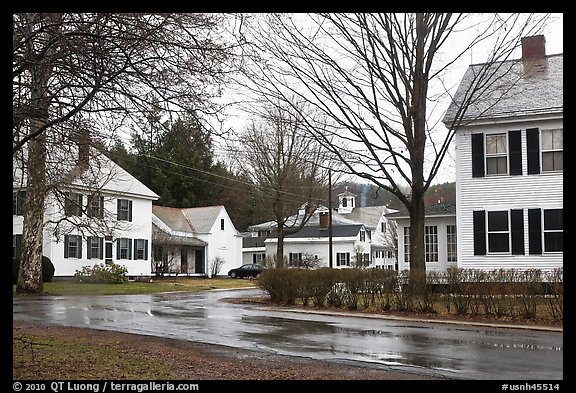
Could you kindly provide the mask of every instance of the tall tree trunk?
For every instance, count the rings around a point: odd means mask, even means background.
[[[279,268],[283,268],[284,266],[284,235],[285,237],[284,230],[283,221],[278,224],[278,230],[277,228],[278,233],[277,240],[276,267]]]
[[[24,206],[24,213],[21,260],[18,276],[16,292],[23,293],[39,294],[43,292],[42,267],[41,261],[42,257],[44,219],[44,207],[46,195],[45,155],[46,151],[45,140],[47,136],[43,133],[28,143],[28,161],[26,199]]]
[[[26,200],[24,204],[24,210],[21,261],[18,276],[16,292],[38,294],[43,292],[42,267],[42,255],[45,201],[47,193],[46,168],[46,160],[47,142],[46,132],[42,132],[28,141],[28,157],[26,185]],[[29,41],[27,49],[31,64],[30,73],[30,100],[32,107],[30,113],[30,134],[32,135],[45,126],[49,118],[50,101],[48,91],[49,81],[53,71],[52,58],[56,53],[56,45],[52,46],[44,52],[38,53],[36,48]],[[50,22],[46,28],[50,37],[55,37],[61,28],[62,14],[53,13],[46,16]],[[32,29],[36,22],[34,14],[30,14],[28,28]]]
[[[410,280],[413,288],[424,289],[426,271],[425,260],[424,237],[425,215],[425,209],[423,194],[418,194],[413,196],[411,207],[409,210],[410,216]]]

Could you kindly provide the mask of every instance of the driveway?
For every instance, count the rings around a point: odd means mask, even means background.
[[[220,300],[229,297],[261,295],[259,289],[226,291],[207,291],[199,293],[170,293],[147,295],[56,297],[48,296],[34,298],[16,297],[13,301],[13,318],[26,321],[109,330],[195,341],[318,359],[327,359],[344,362],[361,362],[375,368],[439,375],[459,379],[563,380],[563,333],[423,323],[408,321],[351,317],[270,310],[257,305],[235,304]]]

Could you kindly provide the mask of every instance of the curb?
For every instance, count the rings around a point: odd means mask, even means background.
[[[388,315],[366,314],[343,312],[341,312],[295,309],[294,308],[264,307],[265,310],[299,313],[348,317],[403,321],[425,323],[437,323],[457,325],[499,328],[516,329],[555,332],[563,333],[563,327],[528,325],[507,324],[483,322],[476,322],[452,320],[429,319],[423,318],[413,318]]]

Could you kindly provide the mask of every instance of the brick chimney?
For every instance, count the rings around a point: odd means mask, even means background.
[[[76,132],[76,135],[78,147],[78,165],[84,169],[88,167],[89,163],[90,152],[91,138],[89,129],[82,128]]]
[[[545,35],[537,35],[535,36],[530,36],[521,38],[522,52],[522,60],[531,60],[544,59],[546,55],[545,46]]]
[[[321,212],[319,215],[319,229],[327,229],[329,225],[329,213],[327,212]]]

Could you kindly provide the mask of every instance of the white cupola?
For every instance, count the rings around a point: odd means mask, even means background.
[[[340,214],[344,214],[351,213],[355,206],[355,203],[356,195],[348,191],[348,187],[346,185],[346,191],[338,195],[339,200],[338,213]]]

